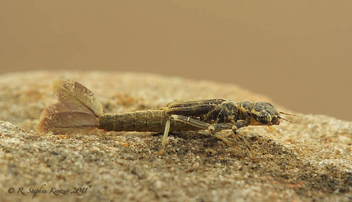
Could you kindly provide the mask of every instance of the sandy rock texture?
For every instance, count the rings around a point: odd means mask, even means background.
[[[162,134],[145,132],[105,132],[98,130],[80,134],[66,135],[38,134],[34,128],[44,108],[56,102],[51,90],[53,80],[69,78],[78,81],[89,88],[102,103],[105,112],[115,113],[147,109],[157,109],[174,100],[186,100],[210,98],[226,98],[235,100],[264,101],[272,102],[269,98],[248,91],[235,85],[220,84],[208,81],[197,81],[144,74],[93,71],[89,72],[51,72],[38,71],[0,75],[0,201],[119,201],[288,201],[352,201],[352,123],[321,115],[306,115],[291,111],[273,103],[279,110],[301,115],[301,118],[284,116],[297,123],[283,122],[273,130],[266,127],[247,127],[238,131],[253,149],[253,158],[243,145],[226,130],[220,133],[233,141],[237,141],[239,149],[229,147],[225,143],[207,135],[207,131],[171,133],[165,155],[154,154],[160,149]]]

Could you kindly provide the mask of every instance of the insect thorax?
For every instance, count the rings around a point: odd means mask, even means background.
[[[230,100],[227,100],[219,105],[204,116],[200,119],[203,121],[210,123],[233,123],[237,121],[238,120],[243,120],[250,119],[251,115],[251,110],[253,107],[254,103],[248,102],[249,101],[244,101],[238,102]]]

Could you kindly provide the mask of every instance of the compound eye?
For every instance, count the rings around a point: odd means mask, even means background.
[[[263,124],[266,124],[271,123],[272,119],[271,115],[266,111],[262,111],[258,113],[258,121]]]

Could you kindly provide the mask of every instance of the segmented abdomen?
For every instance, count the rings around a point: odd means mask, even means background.
[[[143,111],[138,111],[130,113],[108,114],[99,117],[98,128],[108,131],[137,131],[142,132],[146,131],[153,132],[163,132],[165,128],[166,121],[169,119],[169,115],[167,115],[165,110],[147,110]],[[184,123],[171,120],[170,125],[170,131],[181,131],[198,130],[200,129],[191,126]]]

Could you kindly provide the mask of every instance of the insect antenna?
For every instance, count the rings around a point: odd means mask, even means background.
[[[291,123],[296,123],[296,122],[288,120],[279,116],[278,118],[282,120],[284,120]]]
[[[302,117],[302,116],[292,114],[283,112],[278,112],[281,114],[283,114],[291,116]]]
[[[302,116],[287,113],[283,112],[278,112],[281,114],[283,114],[291,116],[301,117]],[[292,123],[296,123],[296,122],[288,120],[279,116],[278,118],[286,121]]]

